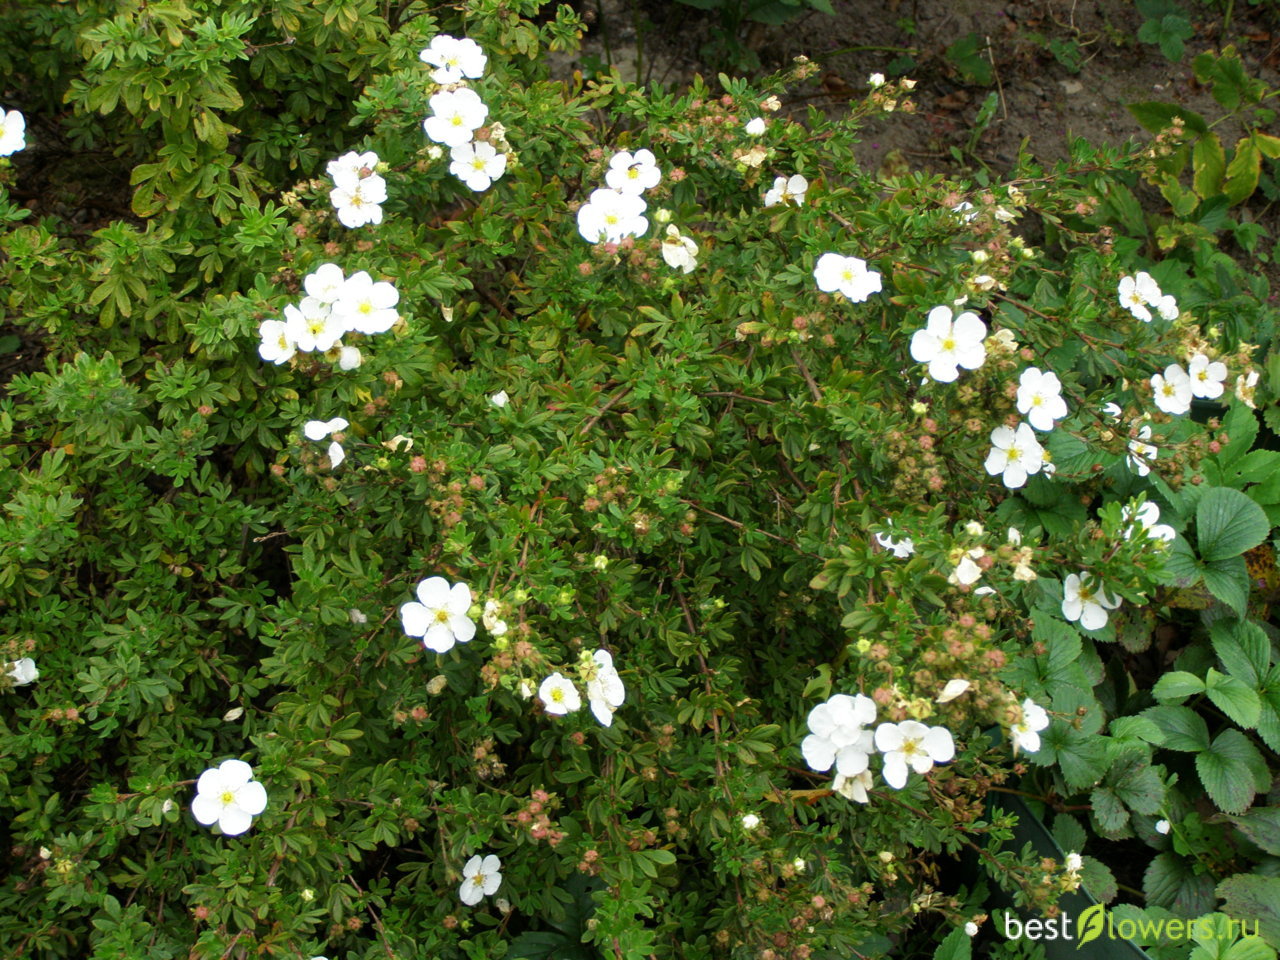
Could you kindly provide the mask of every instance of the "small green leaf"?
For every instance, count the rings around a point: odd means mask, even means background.
[[[1204,492],[1196,511],[1197,529],[1197,544],[1201,558],[1208,563],[1238,556],[1255,547],[1265,539],[1270,529],[1265,513],[1255,502],[1242,492],[1225,487],[1216,487]]]
[[[1265,771],[1265,763],[1251,742],[1238,730],[1226,729],[1216,738],[1210,748],[1196,754],[1196,769],[1210,798],[1224,813],[1241,813],[1250,805],[1256,792],[1254,772],[1260,763]]]
[[[1248,729],[1256,727],[1260,716],[1261,702],[1256,692],[1239,679],[1219,672],[1211,667],[1207,674],[1205,683],[1209,699],[1233,721],[1237,724]]]
[[[1210,741],[1207,725],[1203,718],[1189,707],[1166,705],[1153,707],[1143,711],[1142,716],[1154,722],[1165,734],[1164,746],[1169,749],[1187,752],[1196,752],[1208,749]]]
[[[1162,676],[1151,691],[1157,700],[1181,700],[1189,696],[1201,693],[1205,690],[1205,684],[1201,679],[1192,674],[1182,671],[1173,671]]]

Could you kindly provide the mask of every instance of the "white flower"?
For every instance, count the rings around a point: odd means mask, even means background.
[[[343,270],[337,265],[330,263],[324,263],[304,278],[303,285],[307,295],[322,304],[332,304],[340,296],[346,280]]]
[[[174,810],[175,805],[172,799],[165,799],[162,805],[162,814],[166,815]]]
[[[1154,445],[1143,442],[1150,439],[1153,430],[1149,424],[1143,424],[1139,430],[1138,437],[1129,441],[1126,460],[1129,466],[1140,476],[1147,476],[1150,472],[1150,467],[1148,461],[1156,459],[1159,450]]]
[[[249,763],[236,759],[229,759],[215,768],[206,769],[199,777],[196,785],[197,795],[191,805],[192,814],[199,823],[207,826],[216,823],[225,835],[234,836],[242,834],[249,829],[253,817],[263,813],[267,804],[267,794],[262,784],[252,779],[253,771]]]
[[[1016,398],[1017,410],[1026,416],[1029,423],[1037,430],[1048,431],[1053,429],[1055,420],[1061,419],[1067,415],[1067,406],[1061,395],[1061,384],[1057,376],[1051,372],[1042,372],[1038,367],[1029,367],[1021,373]]]
[[[765,207],[790,202],[794,202],[796,206],[802,206],[809,185],[807,179],[798,173],[788,178],[779,176],[775,178],[772,188],[765,193],[764,203]]]
[[[339,341],[346,328],[334,314],[330,306],[310,297],[306,297],[297,305],[290,304],[285,307],[284,313],[288,336],[298,350],[326,352]]]
[[[5,665],[5,673],[14,679],[14,686],[24,686],[30,684],[39,678],[39,672],[33,659],[29,657],[24,657]]]
[[[345,328],[369,335],[387,332],[400,316],[395,308],[399,300],[399,293],[392,283],[384,281],[374,282],[368,272],[360,271],[348,278],[339,297],[332,306],[332,313]]]
[[[851,776],[847,776],[837,773],[831,788],[834,792],[852,801],[865,804],[869,802],[868,792],[873,785],[873,777],[870,769],[865,769],[861,773]],[[866,731],[866,738],[872,738],[871,731]]]
[[[581,706],[581,698],[576,688],[571,681],[559,672],[555,672],[546,678],[540,685],[538,694],[548,714],[561,715],[577,711]]]
[[[349,421],[341,417],[335,417],[328,421],[311,420],[304,423],[303,433],[306,438],[313,441],[320,441],[330,436],[331,434],[345,430],[350,426]]]
[[[792,865],[796,872],[804,872],[807,867],[806,861],[802,858],[796,858]]]
[[[697,266],[697,256],[699,249],[697,243],[690,238],[682,235],[675,225],[669,225],[666,229],[666,236],[662,242],[662,255],[665,262],[670,266],[687,274]]]
[[[330,192],[330,200],[336,210],[339,221],[348,228],[356,228],[368,224],[381,224],[383,213],[380,205],[387,197],[385,180],[375,174],[365,178],[338,186]]]
[[[1170,321],[1177,319],[1180,313],[1175,297],[1172,295],[1163,295],[1155,306],[1163,319]]]
[[[339,442],[334,441],[329,444],[327,452],[330,462],[330,470],[335,469],[345,460],[346,455],[344,450]]]
[[[984,464],[986,471],[993,476],[1001,473],[1004,485],[1010,489],[1020,488],[1026,483],[1028,476],[1037,473],[1045,463],[1044,450],[1028,423],[1019,423],[1016,430],[1003,426],[993,429],[990,438],[992,446]]]
[[[416,587],[417,602],[412,601],[401,605],[400,612],[404,632],[409,636],[422,638],[425,647],[438,653],[448,652],[457,643],[469,642],[476,633],[475,624],[467,614],[471,603],[471,591],[465,583],[449,584],[445,578],[437,576],[422,580]]]
[[[509,401],[509,397],[505,390],[501,390],[490,396],[489,400],[492,405],[499,408],[505,407]]]
[[[224,722],[233,722],[239,719],[244,713],[244,708],[238,706],[227,711],[222,718]]]
[[[498,600],[491,598],[486,600],[482,612],[481,621],[484,627],[492,633],[497,624],[501,622],[500,618],[501,606]]]
[[[325,171],[336,186],[353,185],[362,178],[373,174],[379,162],[379,156],[373,151],[362,153],[351,151],[328,163]]]
[[[885,84],[886,80],[885,76],[881,73],[877,72],[871,74],[868,79],[869,86],[873,89],[879,88]]]
[[[1101,409],[1106,416],[1114,422],[1121,418],[1123,411],[1121,407],[1116,402],[1107,402]]]
[[[453,146],[450,153],[451,159],[450,172],[461,180],[473,191],[480,192],[489,188],[494,181],[502,176],[506,169],[507,155],[499,152],[488,142],[476,141]]]
[[[432,114],[423,121],[424,132],[432,141],[451,147],[466,143],[473,139],[473,131],[483,125],[488,114],[488,108],[473,90],[464,88],[456,90],[436,93],[428,101]]]
[[[1026,698],[1021,705],[1022,718],[1010,727],[1010,738],[1015,757],[1020,750],[1033,753],[1039,751],[1041,743],[1039,732],[1049,727],[1049,718],[1047,712],[1030,698]]]
[[[1174,415],[1186,413],[1190,408],[1193,395],[1192,383],[1188,373],[1175,363],[1165,367],[1164,374],[1153,375],[1150,381],[1154,394],[1154,402],[1160,410]]]
[[[0,156],[9,156],[25,148],[25,119],[22,113],[16,109],[6,112],[0,107]]]
[[[1163,835],[1167,835],[1170,832],[1171,826],[1167,819],[1161,819],[1155,823],[1154,828],[1157,832]]]
[[[1238,375],[1235,386],[1235,397],[1251,409],[1256,409],[1255,402],[1256,386],[1259,380],[1259,374],[1257,370],[1251,370],[1246,374]]]
[[[339,369],[347,371],[355,369],[361,366],[362,362],[362,356],[361,352],[357,347],[351,346],[340,346],[338,362]]]
[[[1188,362],[1188,372],[1193,396],[1208,399],[1215,399],[1221,396],[1224,391],[1224,384],[1227,374],[1226,364],[1217,361],[1211,362],[1205,354],[1199,352]]]
[[[833,252],[828,252],[819,257],[814,270],[814,276],[819,290],[829,293],[838,292],[854,303],[863,302],[873,293],[880,292],[882,288],[881,275],[874,271],[868,271],[866,261],[856,257],[845,257]]]
[[[867,769],[870,755],[874,749],[871,732],[863,727],[875,721],[876,709],[874,701],[861,694],[855,695],[837,694],[810,710],[807,722],[811,733],[802,740],[801,751],[809,767],[823,773],[835,763],[837,772],[847,777],[855,776]]]
[[[948,582],[959,585],[969,586],[976,582],[982,576],[982,568],[975,562],[985,555],[984,548],[976,547],[962,553],[952,573],[948,577]]]
[[[591,244],[603,242],[618,243],[624,236],[641,236],[648,230],[648,221],[643,215],[646,209],[646,202],[638,194],[624,194],[616,190],[603,188],[593,191],[587,203],[578,210],[577,222],[580,235]]]
[[[893,539],[886,530],[875,535],[875,540],[880,546],[893,553],[895,557],[904,558],[912,555],[915,549],[913,540],[908,537]],[[892,520],[887,520],[886,526],[892,526]]]
[[[610,652],[603,650],[597,650],[591,655],[595,666],[594,675],[587,682],[586,686],[590,709],[598,721],[605,726],[611,726],[613,713],[621,706],[625,698],[625,688],[615,667]]]
[[[910,345],[911,356],[918,362],[927,363],[929,376],[936,381],[947,383],[954,382],[958,376],[958,366],[971,370],[980,368],[985,361],[986,351],[983,342],[987,333],[987,326],[974,312],[962,312],[953,322],[951,307],[939,306],[929,311],[925,328],[914,333]]]
[[[518,691],[522,699],[530,699],[536,691],[536,687],[532,680],[525,678],[520,681]]]
[[[963,928],[966,935],[972,938],[978,934],[979,930],[978,924],[973,921],[967,921]]]
[[[442,34],[434,37],[428,47],[424,48],[419,55],[421,61],[435,67],[431,75],[433,82],[444,85],[459,83],[465,78],[476,79],[482,77],[487,63],[487,58],[481,47],[474,41],[466,38],[460,39]]]
[[[1145,322],[1150,322],[1153,318],[1147,307],[1159,305],[1162,295],[1156,282],[1146,272],[1139,272],[1135,277],[1123,276],[1119,282],[1118,291],[1120,305],[1130,311],[1133,316]]]
[[[347,613],[352,624],[357,626],[367,624],[368,620],[367,615],[357,608],[351,608]]]
[[[1091,574],[1086,572],[1081,574],[1069,574],[1064,581],[1064,597],[1062,603],[1062,614],[1068,621],[1078,621],[1085,630],[1098,630],[1104,628],[1109,617],[1108,611],[1119,607],[1121,603],[1120,599],[1107,596],[1103,588],[1095,585]]]
[[[757,828],[760,824],[760,818],[754,813],[745,814],[741,819],[741,823],[744,830],[751,831]]]
[[[980,523],[974,520],[964,523],[964,529],[967,534],[974,537],[982,537],[985,533],[985,527]]]
[[[747,122],[745,126],[745,131],[748,135],[755,136],[761,135],[765,132],[766,126],[765,122],[763,118],[757,117]]]
[[[280,320],[265,320],[259,325],[258,332],[261,339],[258,351],[263,360],[279,365],[287,362],[296,354],[297,346],[290,333],[288,323]]]
[[[961,678],[949,679],[934,702],[938,704],[944,704],[953,701],[963,694],[969,689],[971,685],[969,681]]]
[[[1146,532],[1148,538],[1161,540],[1169,542],[1175,539],[1176,533],[1171,526],[1159,523],[1160,515],[1160,510],[1158,505],[1152,501],[1147,501],[1135,510],[1132,505],[1127,505],[1122,511],[1122,521],[1131,521],[1136,520]],[[1124,539],[1130,539],[1135,531],[1135,526],[1130,522],[1123,533]]]
[[[970,201],[962,201],[950,209],[952,212],[958,214],[965,223],[973,221],[979,214],[979,212]]]
[[[886,782],[896,789],[902,789],[906,784],[909,768],[919,774],[925,774],[937,763],[948,762],[954,758],[955,748],[953,737],[949,730],[941,726],[929,727],[917,721],[907,720],[899,724],[885,723],[876,728],[874,746],[884,754],[883,776]]]
[[[645,148],[632,153],[621,150],[612,157],[605,175],[605,182],[610,189],[629,195],[637,195],[656,186],[661,180],[661,172],[657,166],[654,154]]]
[[[1065,855],[1064,862],[1064,867],[1066,873],[1073,874],[1078,874],[1083,866],[1083,861],[1081,855],[1075,852],[1070,852]]]
[[[485,856],[475,855],[466,864],[463,869],[464,879],[459,892],[460,900],[469,907],[479,903],[483,897],[495,893],[501,885],[502,879],[500,859],[494,855]]]

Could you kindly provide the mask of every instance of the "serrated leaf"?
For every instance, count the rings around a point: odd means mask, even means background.
[[[1260,763],[1265,771],[1265,763],[1251,742],[1240,731],[1229,729],[1219,734],[1210,747],[1196,754],[1196,768],[1202,783],[1211,800],[1225,813],[1242,813],[1251,803],[1256,793],[1255,770]]]
[[[1215,621],[1210,629],[1213,648],[1228,673],[1256,690],[1268,673],[1270,664],[1271,644],[1264,630],[1251,621],[1226,618]]]
[[[1247,611],[1250,582],[1243,556],[1235,556],[1205,564],[1200,569],[1206,587],[1213,596],[1225,604],[1240,617],[1245,617]]]
[[[1256,921],[1261,935],[1274,947],[1280,947],[1280,878],[1251,875],[1238,875],[1228,878],[1218,885],[1216,893],[1225,901],[1223,911],[1237,919]]]
[[[1256,692],[1239,679],[1219,672],[1210,667],[1206,677],[1206,689],[1209,699],[1233,721],[1244,728],[1251,729],[1256,727],[1260,716],[1261,702]]]
[[[1222,191],[1233,205],[1243,202],[1256,190],[1260,177],[1262,155],[1253,141],[1247,137],[1237,141],[1235,154],[1226,169],[1226,177]]]
[[[1199,694],[1205,690],[1205,684],[1199,677],[1184,671],[1173,671],[1162,676],[1152,689],[1152,693],[1158,701],[1180,700],[1192,695]]]
[[[1197,544],[1200,556],[1207,563],[1239,556],[1262,542],[1269,533],[1270,526],[1262,509],[1244,493],[1228,488],[1216,487],[1204,492],[1196,511],[1197,531]]]
[[[1202,199],[1206,199],[1221,192],[1221,185],[1226,166],[1225,154],[1220,140],[1216,133],[1210,131],[1198,139],[1193,150],[1193,190]]]
[[[1240,816],[1231,816],[1227,817],[1249,840],[1265,852],[1280,857],[1280,807],[1262,807],[1252,809]]]
[[[1187,917],[1196,917],[1213,910],[1215,903],[1212,878],[1206,874],[1196,874],[1192,866],[1174,853],[1164,852],[1155,857],[1144,873],[1143,886],[1148,906],[1165,907],[1177,915]]]
[[[1206,749],[1211,745],[1206,722],[1201,716],[1189,708],[1182,706],[1165,705],[1148,708],[1140,715],[1155,723],[1164,733],[1165,739],[1163,746],[1170,749],[1186,752],[1198,752]]]

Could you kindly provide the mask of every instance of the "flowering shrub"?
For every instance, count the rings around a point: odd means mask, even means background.
[[[1280,516],[1280,459],[1254,408],[1271,406],[1280,371],[1260,350],[1275,334],[1265,277],[1222,252],[1226,213],[1184,213],[1172,243],[1148,244],[1137,196],[1177,137],[1119,150],[1076,143],[1072,159],[1047,169],[1025,155],[1007,180],[973,185],[915,172],[881,182],[859,168],[851,148],[866,117],[911,110],[909,82],[880,80],[840,118],[792,106],[818,68],[807,60],[756,85],[727,77],[677,93],[644,91],[613,76],[549,81],[542,52],[574,43],[580,25],[567,6],[535,23],[536,0],[472,0],[449,12],[423,4],[266,5],[160,0],[133,14],[59,4],[15,53],[19,71],[66,98],[25,102],[25,146],[0,168],[4,185],[33,174],[25,155],[56,154],[55,130],[132,158],[133,213],[90,230],[1,201],[5,317],[41,356],[0,399],[3,781],[10,869],[0,892],[0,941],[39,956],[801,958],[970,950],[969,937],[995,937],[990,893],[1043,913],[1081,886],[1100,902],[1142,891],[1147,911],[1228,912],[1280,943],[1274,756],[1280,749],[1280,680],[1269,607],[1279,582],[1270,535]],[[1062,855],[1020,847],[999,799],[1017,794],[1050,823]],[[7,36],[37,14],[7,13]]]

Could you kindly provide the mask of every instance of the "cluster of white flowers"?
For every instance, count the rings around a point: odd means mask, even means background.
[[[29,657],[24,657],[15,661],[4,664],[4,673],[13,678],[13,686],[24,686],[33,683],[39,676],[39,672],[33,659]]]
[[[22,113],[17,110],[6,111],[0,106],[0,156],[9,156],[25,148],[25,119]]]
[[[823,773],[835,766],[836,776],[832,790],[863,804],[868,801],[867,790],[871,787],[870,756],[878,751],[883,757],[882,776],[895,790],[905,787],[910,770],[924,775],[937,763],[949,762],[955,756],[955,745],[950,731],[941,726],[930,727],[917,721],[909,720],[898,723],[881,723],[873,733],[869,728],[876,718],[876,704],[864,695],[837,694],[810,710],[807,722],[810,732],[801,743],[801,754],[812,769]]]
[[[603,726],[611,726],[614,712],[625,701],[625,688],[608,651],[598,649],[589,654],[583,652],[578,665],[578,672],[586,687],[588,702],[593,715]],[[579,710],[582,702],[578,689],[571,680],[558,671],[543,680],[537,693],[548,714],[563,715]]]
[[[381,205],[387,198],[386,181],[375,171],[380,160],[375,152],[370,151],[363,153],[349,152],[328,164],[325,170],[335,185],[330,194],[330,201],[336,210],[339,221],[348,228],[355,228],[369,224],[381,224],[383,215]]]
[[[472,600],[470,587],[463,583],[450,584],[444,577],[435,576],[420,581],[416,588],[417,601],[409,601],[399,608],[405,635],[422,638],[425,648],[438,653],[447,653],[457,643],[468,643],[476,633],[475,623],[468,615]]]
[[[1101,584],[1095,584],[1093,575],[1087,572],[1079,574],[1070,574],[1064,579],[1062,609],[1063,616],[1070,621],[1078,621],[1085,630],[1100,630],[1108,623],[1109,611],[1118,608],[1122,601],[1118,598],[1108,596]]]
[[[424,133],[434,142],[450,148],[450,172],[474,192],[483,192],[506,172],[509,155],[497,147],[508,147],[501,124],[494,124],[486,140],[476,140],[476,131],[485,124],[490,110],[477,93],[466,86],[466,80],[482,78],[488,58],[474,40],[437,35],[419,54],[421,60],[433,67],[431,78],[443,88],[428,99],[431,115],[423,120]]]
[[[359,271],[348,278],[337,265],[325,263],[304,278],[303,286],[307,294],[298,305],[286,305],[283,320],[266,320],[259,325],[259,354],[265,360],[279,365],[288,362],[299,351],[324,353],[337,360],[340,369],[350,370],[359,366],[363,360],[358,348],[341,344],[341,337],[350,332],[372,335],[387,332],[400,317],[395,308],[399,301],[399,293],[391,282],[374,281],[366,271]]]
[[[1197,353],[1189,360],[1187,370],[1176,364],[1168,365],[1163,373],[1153,375],[1150,380],[1156,406],[1162,411],[1175,415],[1186,413],[1190,409],[1192,398],[1215,399],[1223,394],[1227,371],[1226,365],[1219,361],[1212,361],[1204,353]]]
[[[662,175],[653,153],[645,148],[633,152],[619,151],[611,159],[605,177],[607,186],[593,191],[588,200],[577,212],[578,233],[589,243],[619,243],[624,237],[640,237],[648,230],[648,220],[645,216],[647,205],[642,195],[661,181]]]
[[[1145,272],[1140,272],[1134,276],[1123,276],[1119,282],[1118,291],[1120,305],[1126,309],[1136,318],[1145,322],[1151,322],[1153,318],[1149,308],[1154,308],[1164,320],[1175,320],[1179,315],[1179,309],[1173,295],[1164,295],[1153,278]]]
[[[1158,505],[1150,500],[1137,506],[1131,503],[1125,506],[1122,511],[1122,519],[1127,525],[1124,530],[1123,535],[1126,540],[1131,538],[1138,528],[1142,528],[1150,540],[1170,542],[1175,539],[1176,533],[1170,525],[1160,523],[1160,510]]]
[[[814,277],[819,290],[828,293],[839,293],[851,302],[856,303],[864,302],[869,296],[882,290],[881,274],[867,269],[866,261],[856,257],[848,257],[832,252],[821,254],[815,265]]]
[[[226,836],[236,836],[248,830],[252,823],[252,818],[266,810],[267,794],[263,785],[253,779],[253,771],[249,763],[236,759],[229,759],[216,767],[205,770],[196,783],[197,795],[191,805],[192,814],[199,823],[208,826],[216,823]]]
[[[303,434],[308,440],[319,442],[327,438],[331,435],[346,430],[350,423],[344,418],[336,417],[327,421],[311,420],[304,423]],[[336,469],[345,459],[345,451],[338,440],[334,440],[330,444],[327,452],[330,460],[330,469]]]
[[[764,203],[766,207],[779,204],[794,203],[797,207],[802,206],[809,186],[807,179],[799,174],[795,174],[788,178],[780,176],[775,178],[772,188],[767,191],[764,198]]]

